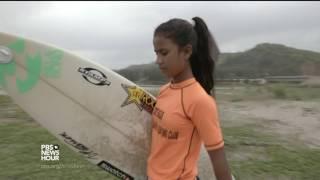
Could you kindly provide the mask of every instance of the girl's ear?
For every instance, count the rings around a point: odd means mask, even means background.
[[[185,60],[187,60],[188,61],[192,54],[192,45],[191,44],[187,44],[183,49],[184,57],[185,55]]]

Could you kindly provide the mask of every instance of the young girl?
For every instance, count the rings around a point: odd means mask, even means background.
[[[198,172],[197,167],[197,162],[199,158],[201,144],[204,143],[212,162],[214,172],[218,180],[231,180],[231,174],[225,157],[223,136],[220,127],[215,99],[211,95],[211,91],[214,86],[214,60],[217,60],[219,51],[204,21],[198,17],[193,17],[194,25],[185,20],[179,19],[173,19],[161,24],[155,29],[153,42],[154,46],[154,50],[157,56],[156,62],[162,72],[172,80],[169,83],[161,87],[152,116],[152,136],[151,151],[148,160],[148,167],[147,171],[149,180],[196,180]]]

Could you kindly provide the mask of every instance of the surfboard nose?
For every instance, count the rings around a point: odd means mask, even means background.
[[[10,62],[12,61],[12,57],[13,57],[12,53],[10,49],[4,46],[0,46],[0,62],[1,64],[5,64]]]

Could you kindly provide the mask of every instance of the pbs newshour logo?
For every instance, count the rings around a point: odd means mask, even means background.
[[[46,144],[42,144],[41,147],[41,160],[44,161],[59,161],[59,157],[60,153],[59,150],[59,145]]]

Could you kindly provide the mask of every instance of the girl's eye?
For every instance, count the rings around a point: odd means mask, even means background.
[[[162,52],[160,54],[163,56],[165,56],[169,53],[167,52]]]
[[[159,51],[155,51],[156,55],[160,55],[159,54],[162,56],[166,56],[168,53],[168,51],[165,51],[161,50]]]

